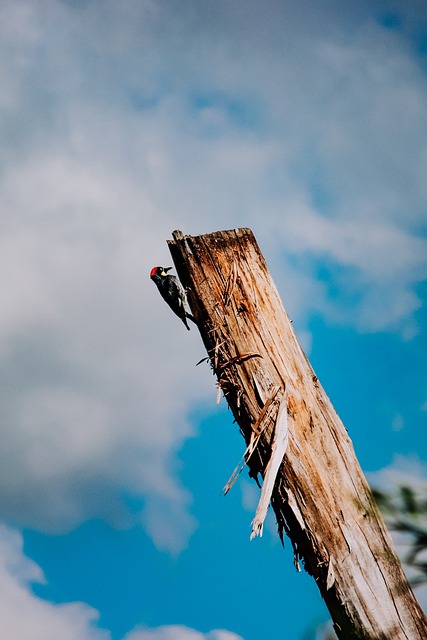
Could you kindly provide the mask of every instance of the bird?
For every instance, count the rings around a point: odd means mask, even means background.
[[[196,323],[194,316],[190,313],[186,293],[182,285],[176,276],[167,274],[173,267],[164,267],[158,266],[152,268],[150,272],[150,278],[156,285],[160,293],[163,298],[174,312],[183,322],[187,329],[190,330],[187,321],[189,319]]]

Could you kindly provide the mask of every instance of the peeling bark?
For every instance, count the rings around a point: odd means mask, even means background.
[[[391,540],[356,458],[350,438],[300,346],[252,232],[247,228],[193,237],[175,231],[169,246],[178,274],[188,293],[189,304],[197,323],[219,386],[227,400],[251,453],[246,459],[251,477],[257,479],[259,475],[272,486],[271,503],[275,513],[281,538],[286,533],[292,542],[296,567],[302,561],[306,570],[313,576],[329,609],[338,637],[343,640],[361,639],[376,640],[423,640],[427,638],[427,620],[413,594],[394,551]],[[281,405],[286,411],[288,447],[269,477],[266,470],[276,463],[272,453],[279,407],[276,396],[278,389],[286,389],[286,403]],[[263,491],[269,502],[270,491],[268,487]]]

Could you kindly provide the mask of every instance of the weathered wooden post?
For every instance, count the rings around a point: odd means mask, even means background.
[[[277,519],[280,537],[286,532],[292,542],[297,568],[300,560],[315,580],[330,612],[339,639],[398,640],[427,640],[427,621],[405,577],[389,536],[358,462],[346,431],[301,348],[252,232],[248,229],[237,229],[194,237],[176,231],[168,244],[180,279],[188,291],[188,298],[215,374],[248,446],[246,456],[250,475],[256,479],[260,475],[272,485],[271,503]],[[262,533],[263,506],[261,504],[253,525],[253,534]],[[289,440],[284,458],[275,463],[272,454]],[[271,500],[266,487],[264,499]]]

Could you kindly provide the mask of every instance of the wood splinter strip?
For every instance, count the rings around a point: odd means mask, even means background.
[[[268,424],[267,418],[269,417],[270,410],[280,389],[280,386],[274,386],[271,394],[263,408],[256,422],[253,426],[253,430],[251,434],[250,442],[243,455],[239,463],[236,467],[223,489],[225,496],[230,491],[233,486],[251,457],[257,446],[261,436]]]
[[[334,585],[335,581],[335,574],[333,566],[333,556],[331,555],[329,559],[326,582],[326,590],[329,590]]]
[[[250,536],[250,540],[257,536],[262,536],[264,522],[270,502],[278,472],[287,448],[289,436],[286,394],[284,392],[279,408],[276,420],[275,431],[272,446],[271,456],[267,465],[259,503],[252,524],[252,531]]]
[[[223,294],[223,302],[224,306],[228,305],[231,299],[232,294],[236,283],[237,277],[237,263],[234,259],[232,268],[226,282]]]
[[[244,454],[223,489],[224,495],[228,493],[234,485],[255,450],[261,435],[256,436],[254,432],[252,432],[250,442],[244,453]]]

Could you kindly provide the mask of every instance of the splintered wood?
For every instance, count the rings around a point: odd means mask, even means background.
[[[270,457],[264,473],[264,481],[262,487],[261,495],[252,525],[251,539],[258,535],[262,537],[263,526],[272,495],[278,472],[285,455],[289,438],[287,408],[285,394],[283,394],[276,419]]]
[[[257,243],[250,229],[236,229],[193,237],[175,231],[169,246],[178,274],[188,293],[189,304],[197,322],[213,372],[245,439],[247,448],[242,462],[236,469],[224,490],[229,490],[244,465],[248,466],[250,477],[263,479],[260,502],[252,525],[252,536],[259,534],[270,502],[274,510],[281,539],[285,532],[293,545],[295,566],[301,562],[314,578],[331,614],[339,639],[396,640],[425,640],[427,636],[427,621],[406,580],[388,534],[357,460],[349,437],[299,344]]]

